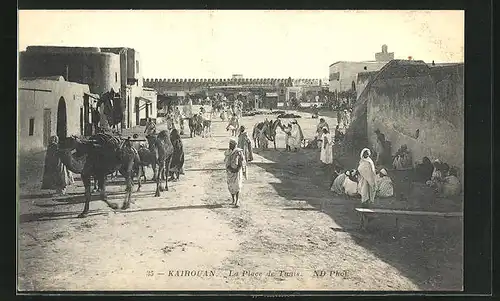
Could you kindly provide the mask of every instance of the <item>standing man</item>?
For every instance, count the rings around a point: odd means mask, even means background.
[[[227,178],[228,189],[231,195],[232,201],[232,205],[238,208],[239,194],[243,186],[243,177],[247,178],[246,177],[246,162],[245,158],[243,154],[243,150],[237,147],[237,139],[231,138],[229,145],[229,149],[225,151],[225,162]]]
[[[253,155],[251,141],[246,130],[244,126],[242,126],[244,125],[240,126],[240,133],[238,137],[238,148],[242,149],[246,160],[248,162],[253,161]]]
[[[237,135],[237,131],[239,127],[239,120],[236,114],[234,112],[232,116],[230,119],[227,127],[226,128],[227,131],[231,130],[231,136],[235,136]]]

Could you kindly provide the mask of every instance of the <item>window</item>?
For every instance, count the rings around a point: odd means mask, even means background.
[[[139,70],[139,62],[140,61],[136,60],[136,73],[137,75],[140,71]]]
[[[33,136],[34,134],[34,123],[35,119],[34,118],[30,118],[29,121],[29,136]]]
[[[115,83],[119,82],[118,81],[117,71],[116,73],[115,71]]]

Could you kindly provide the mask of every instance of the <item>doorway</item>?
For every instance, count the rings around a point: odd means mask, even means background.
[[[51,135],[51,109],[49,109],[45,108],[43,114],[43,144],[46,148],[48,146],[50,137]]]
[[[60,140],[67,137],[67,116],[66,105],[65,101],[63,97],[62,96],[59,100],[58,104],[57,117],[57,123],[56,132],[59,139]]]

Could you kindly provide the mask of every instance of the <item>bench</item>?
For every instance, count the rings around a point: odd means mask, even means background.
[[[355,208],[355,210],[361,214],[361,222],[360,229],[366,229],[367,220],[366,219],[366,215],[373,214],[384,214],[393,215],[400,216],[398,215],[415,216],[436,216],[448,218],[449,217],[462,217],[464,213],[460,212],[442,212],[420,211],[401,210],[385,209],[381,209],[371,208],[373,209],[365,208]],[[398,218],[396,216],[396,227],[399,232]]]

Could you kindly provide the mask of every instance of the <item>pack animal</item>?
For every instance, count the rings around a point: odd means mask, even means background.
[[[130,206],[131,194],[133,182],[133,169],[141,161],[138,154],[129,141],[122,141],[118,138],[109,134],[100,133],[91,137],[87,140],[82,140],[76,137],[68,137],[61,139],[58,154],[61,160],[72,173],[80,174],[85,188],[85,203],[83,211],[78,217],[81,218],[88,216],[89,205],[91,198],[91,179],[94,178],[98,182],[102,201],[106,202],[109,207],[113,209],[118,209],[118,204],[107,201],[106,189],[106,176],[111,174],[118,170],[125,178],[126,186],[126,196],[121,209],[128,209]]]
[[[147,151],[141,151],[143,160],[147,162],[142,164],[148,164],[152,166],[154,174],[153,178],[156,182],[156,188],[155,197],[160,197],[160,192],[165,190],[168,191],[168,177],[170,165],[174,150],[170,138],[170,132],[167,130],[162,130],[156,135],[150,135],[147,137],[149,146]],[[162,186],[161,181],[165,180],[165,187]]]

